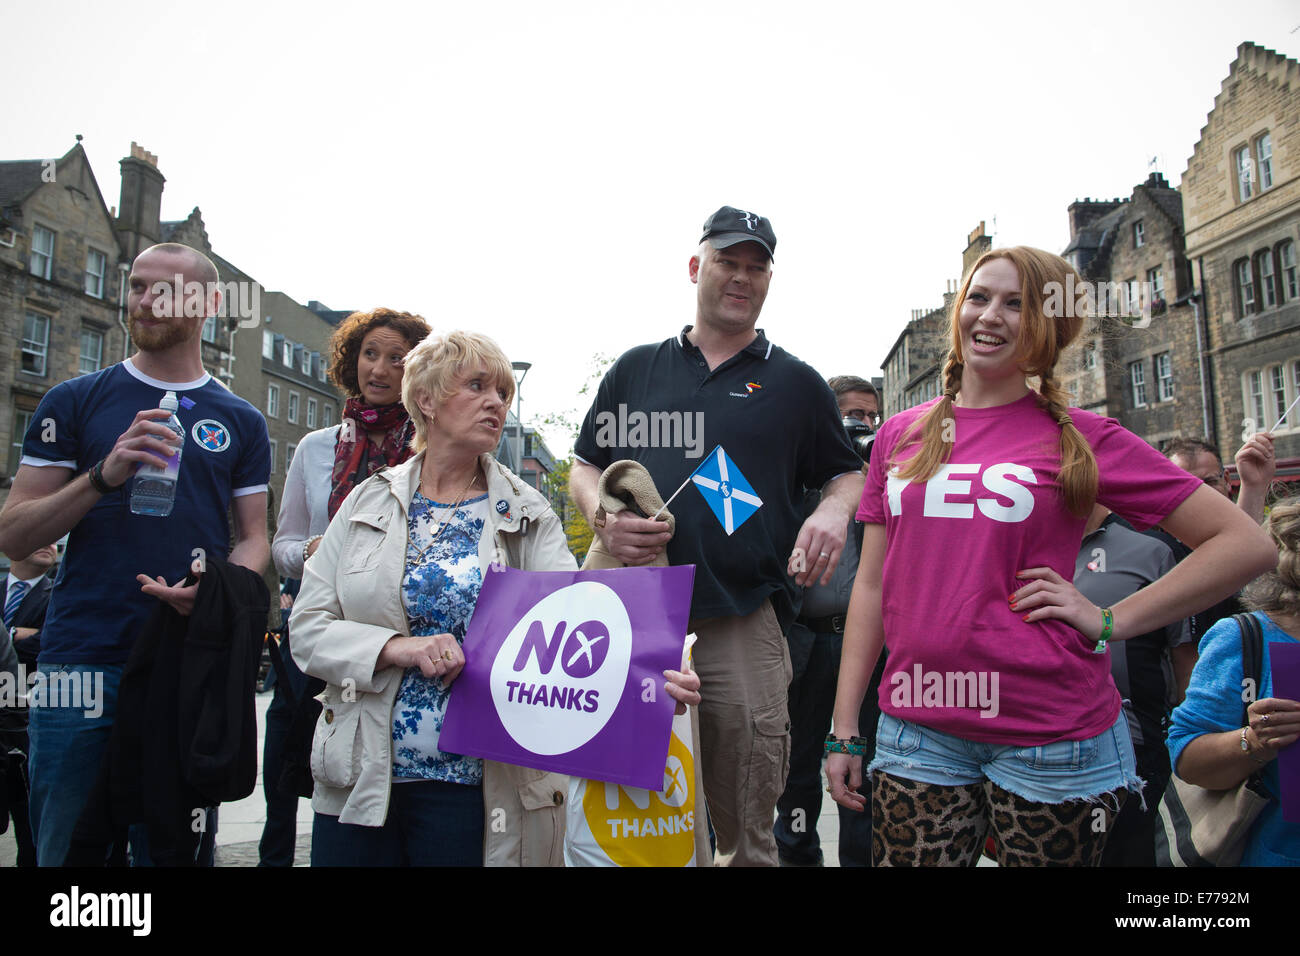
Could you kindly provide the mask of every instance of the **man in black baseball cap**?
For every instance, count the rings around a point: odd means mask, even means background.
[[[743,242],[753,242],[763,247],[769,260],[773,260],[776,238],[768,219],[730,206],[723,206],[706,220],[701,243],[707,242],[716,250],[722,250]]]
[[[692,651],[703,697],[698,711],[703,784],[721,865],[777,865],[773,820],[788,769],[790,744],[787,692],[792,670],[784,633],[793,621],[803,585],[829,580],[844,547],[846,531],[863,489],[861,461],[847,441],[833,393],[815,370],[769,342],[756,323],[767,294],[776,237],[767,218],[726,205],[709,217],[687,273],[696,287],[696,321],[665,342],[633,348],[620,357],[602,381],[576,444],[571,476],[572,496],[610,553],[628,565],[650,564],[666,547],[669,564],[696,566],[689,627],[699,638]],[[638,517],[632,509],[608,515],[598,507],[597,485],[602,471],[615,461],[632,458],[646,467],[661,495],[668,497],[720,445],[762,504],[737,525],[718,519],[698,486],[686,488],[670,504],[678,532],[670,539],[667,522]],[[670,432],[609,427],[618,416],[699,423],[698,433],[674,442]],[[804,521],[802,503],[804,488],[824,489],[822,505]],[[724,479],[720,493],[729,497],[733,487]]]

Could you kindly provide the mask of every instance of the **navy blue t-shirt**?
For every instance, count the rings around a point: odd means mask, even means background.
[[[270,468],[269,436],[262,413],[208,376],[189,383],[166,383],[143,375],[129,361],[56,385],[42,398],[25,438],[21,465],[68,468],[79,474],[107,455],[141,410],[158,407],[166,391],[175,391],[182,404],[176,414],[186,431],[173,512],[167,517],[137,515],[130,512],[131,479],[123,488],[104,495],[72,530],[50,601],[42,637],[39,663],[125,663],[138,632],[159,601],[143,593],[135,577],[140,573],[175,584],[186,575],[200,547],[205,558],[228,556],[230,531],[227,513],[232,497],[266,492]]]

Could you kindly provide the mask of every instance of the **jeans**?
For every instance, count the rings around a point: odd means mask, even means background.
[[[777,802],[778,816],[773,830],[782,864],[801,866],[819,866],[824,861],[817,829],[823,795],[821,770],[825,736],[831,728],[843,634],[815,633],[796,620],[787,636],[793,675],[788,691],[791,743],[790,767],[784,790]]]
[[[86,687],[84,675],[102,674],[102,695],[97,708],[54,705],[79,702],[58,699],[58,694],[29,709],[29,769],[30,781],[29,812],[39,866],[61,866],[67,854],[74,828],[94,785],[111,733],[123,665],[101,664],[48,664],[37,668],[45,687],[52,687],[51,678],[57,675],[71,675]],[[102,710],[95,716],[86,716],[88,710]]]
[[[259,867],[293,867],[296,839],[296,828],[299,796],[281,793],[278,785],[282,770],[285,739],[294,716],[294,709],[290,694],[295,701],[305,693],[307,679],[290,656],[287,632],[279,647],[290,687],[285,689],[280,680],[274,679],[272,701],[267,711],[262,776],[266,807],[266,820],[259,845]]]
[[[98,699],[67,700],[65,695],[48,692],[40,706],[29,707],[29,815],[39,866],[61,866],[67,854],[75,826],[92,791],[111,736],[119,688],[124,665],[100,664],[50,664],[37,668],[46,689],[57,686],[53,675],[75,675],[83,688],[96,686],[89,678],[102,673],[102,690]],[[147,828],[142,824],[129,827],[130,857],[132,866],[150,866]],[[208,808],[196,865],[213,866],[216,826],[216,809]],[[123,847],[111,848],[108,863],[123,861]],[[81,706],[55,706],[74,703]]]
[[[340,823],[337,816],[315,813],[312,836],[311,863],[313,867],[350,866],[381,867],[418,866],[482,866],[483,857],[484,808],[482,787],[434,781],[392,783],[387,817],[382,828]]]
[[[1138,775],[1127,721],[1121,708],[1115,723],[1096,737],[1082,740],[1066,740],[1035,746],[998,745],[972,741],[883,713],[877,730],[877,753],[868,770],[881,770],[907,780],[943,786],[961,786],[991,781],[1008,792],[1037,803],[1058,804],[1073,800],[1087,800],[1120,790],[1141,792],[1142,782]]]

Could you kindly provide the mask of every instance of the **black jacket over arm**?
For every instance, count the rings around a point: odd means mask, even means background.
[[[194,827],[198,809],[248,796],[255,788],[257,768],[257,731],[254,704],[255,684],[270,597],[262,578],[243,567],[209,559],[199,587],[192,615],[186,618],[161,602],[136,640],[121,679],[112,735],[94,789],[75,830],[65,866],[104,866],[108,848],[129,824],[147,823],[152,858],[158,866],[192,866],[201,834]]]

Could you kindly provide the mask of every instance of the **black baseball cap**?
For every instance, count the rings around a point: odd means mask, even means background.
[[[744,242],[757,242],[766,250],[769,258],[774,258],[776,239],[769,220],[744,210],[724,205],[706,220],[701,241],[707,240],[716,249],[722,249]]]

